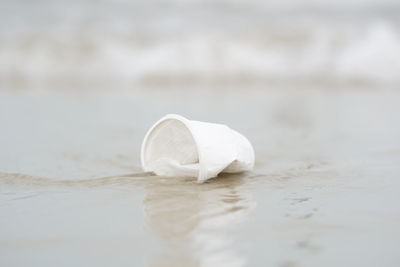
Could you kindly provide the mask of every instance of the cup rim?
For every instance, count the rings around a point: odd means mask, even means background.
[[[202,181],[206,180],[207,176],[207,171],[206,166],[204,166],[203,156],[200,149],[199,142],[190,124],[190,120],[180,115],[176,114],[167,114],[156,122],[153,125],[147,132],[143,140],[141,147],[141,165],[145,172],[149,171],[147,168],[145,160],[145,150],[147,146],[148,138],[149,140],[150,135],[156,127],[162,123],[167,120],[176,120],[182,123],[189,131],[195,143],[197,150],[199,161],[199,170],[197,178],[197,181],[201,182]]]

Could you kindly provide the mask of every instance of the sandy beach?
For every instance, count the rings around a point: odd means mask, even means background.
[[[2,91],[0,97],[0,215],[0,266],[7,266],[246,266],[398,266],[400,262],[400,179],[400,121],[399,92],[391,90],[309,90],[263,90],[218,92],[214,91],[142,91],[117,93],[23,92]],[[140,144],[147,129],[165,113],[179,113],[194,119],[226,123],[246,135],[255,147],[257,159],[254,172],[231,175],[226,174],[199,185],[192,179],[158,177],[142,172],[139,159]],[[224,112],[218,112],[223,101]]]
[[[0,267],[282,267],[400,267],[400,2],[396,0],[157,0],[153,1],[139,0],[41,0],[35,1],[13,0],[0,3],[0,196]],[[193,120],[225,124],[247,137],[255,149],[255,166],[252,171],[238,174],[223,174],[202,184],[191,178],[165,177],[143,172],[140,161],[140,148],[146,132],[158,120],[171,112]]]

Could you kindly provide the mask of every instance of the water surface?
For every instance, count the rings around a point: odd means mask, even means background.
[[[399,200],[400,146],[398,92],[388,90],[310,90],[301,91],[255,90],[246,92],[238,91],[144,91],[98,94],[37,92],[33,94],[2,92],[0,99],[0,172],[0,264],[6,266],[69,266],[73,265],[118,266],[378,266],[396,266],[400,263]],[[231,175],[223,175],[204,184],[198,184],[192,179],[158,177],[141,172],[139,161],[139,147],[146,130],[165,113],[179,113],[193,119],[225,123],[245,134],[252,142],[256,150],[257,162],[253,172]]]

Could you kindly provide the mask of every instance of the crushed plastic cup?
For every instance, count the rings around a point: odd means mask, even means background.
[[[146,134],[142,144],[141,153],[141,161],[142,167],[145,172],[151,172],[161,176],[192,177],[196,177],[198,182],[203,182],[218,175],[223,172],[230,173],[237,173],[252,170],[254,166],[255,155],[253,147],[247,138],[225,125],[191,120],[179,115],[174,114],[170,114],[165,116],[155,123]]]

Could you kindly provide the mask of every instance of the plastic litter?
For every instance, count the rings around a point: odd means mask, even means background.
[[[155,123],[147,133],[143,141],[141,151],[141,163],[145,172],[152,172],[156,174],[162,176],[197,177],[197,182],[203,182],[209,179],[217,176],[220,172],[234,173],[252,170],[254,166],[255,155],[253,147],[247,138],[225,125],[191,120],[179,115],[173,114],[168,114]]]

